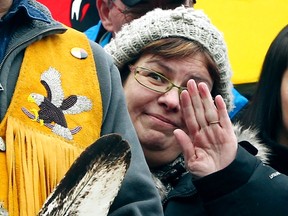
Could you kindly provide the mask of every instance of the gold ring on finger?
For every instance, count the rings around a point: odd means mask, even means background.
[[[209,122],[209,125],[215,124],[219,124],[220,123],[217,119],[217,121],[213,121]]]

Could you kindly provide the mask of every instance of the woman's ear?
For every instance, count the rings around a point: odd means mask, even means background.
[[[111,8],[109,4],[108,0],[97,0],[96,4],[99,15],[100,18],[103,26],[108,32],[112,32],[114,31],[112,21],[111,23],[110,14],[110,10]]]

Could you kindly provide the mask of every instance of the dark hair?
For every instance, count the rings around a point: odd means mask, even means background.
[[[129,15],[130,16],[134,19],[138,18],[150,11],[156,8],[169,9],[173,9],[182,5],[184,5],[187,7],[193,7],[193,4],[197,3],[195,2],[197,1],[187,0],[142,0],[141,2],[137,4],[132,7],[129,7],[125,9],[125,14]]]
[[[200,53],[204,57],[205,63],[211,77],[214,82],[213,88],[211,93],[214,98],[219,93],[218,89],[220,81],[220,76],[219,71],[217,65],[213,59],[210,55],[209,52],[203,45],[196,41],[192,41],[184,38],[176,37],[172,38],[166,38],[155,41],[145,46],[133,60],[125,64],[120,71],[122,82],[123,83],[125,82],[130,72],[129,65],[134,64],[139,58],[143,54],[151,54],[160,57],[164,59],[180,59],[194,56]]]
[[[243,114],[241,121],[247,129],[250,125],[253,128],[257,128],[261,133],[269,137],[273,140],[276,140],[277,133],[282,125],[281,93],[281,84],[284,73],[288,68],[288,25],[281,30],[271,44],[265,56],[256,91],[247,110]]]

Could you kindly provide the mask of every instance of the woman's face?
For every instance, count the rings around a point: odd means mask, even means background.
[[[181,150],[174,137],[173,132],[176,128],[180,128],[187,132],[187,129],[182,117],[178,89],[174,87],[166,93],[159,93],[149,89],[139,84],[134,77],[134,71],[131,71],[124,85],[124,89],[130,115],[135,127],[145,155],[147,161],[150,167],[156,167],[173,161],[181,152]],[[139,66],[151,69],[160,73],[172,81],[175,85],[185,87],[188,80],[193,79],[197,82],[205,82],[212,91],[213,81],[207,69],[202,56],[198,54],[198,55],[182,59],[166,60],[157,56],[147,55],[142,56],[133,66],[135,67]]]
[[[283,126],[280,132],[279,142],[282,144],[288,145],[288,111],[287,113],[288,107],[288,68],[284,73],[281,85],[281,99],[282,117]]]

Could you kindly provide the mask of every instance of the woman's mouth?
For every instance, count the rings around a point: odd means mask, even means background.
[[[154,124],[156,124],[163,127],[169,127],[178,128],[178,125],[176,123],[169,119],[161,115],[155,114],[147,114],[152,120]]]

